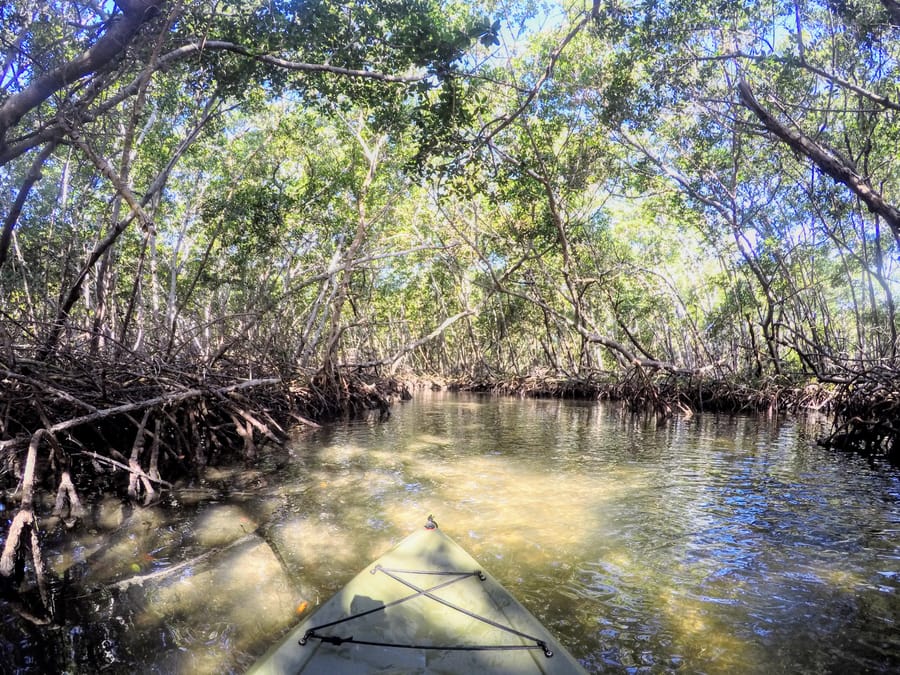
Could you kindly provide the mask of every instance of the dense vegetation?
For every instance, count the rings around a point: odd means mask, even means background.
[[[900,3],[892,0],[573,2],[439,2],[435,0],[363,0],[354,3],[130,0],[111,3],[15,1],[0,7],[0,218],[0,377],[0,442],[6,482],[22,484],[22,509],[8,532],[0,573],[22,570],[16,547],[33,525],[34,490],[42,480],[59,492],[57,510],[76,517],[80,506],[72,474],[128,467],[131,497],[151,499],[166,477],[196,470],[233,447],[252,457],[261,439],[281,440],[290,421],[360,406],[383,406],[392,393],[377,378],[405,373],[520,391],[614,393],[659,409],[833,404],[839,420],[832,442],[852,440],[897,453],[900,398],[896,299],[900,258],[900,99],[897,92]]]

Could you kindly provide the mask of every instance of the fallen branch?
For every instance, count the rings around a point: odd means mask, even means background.
[[[16,380],[26,384],[36,389],[45,391],[59,398],[79,407],[83,408],[91,413],[97,412],[97,408],[77,398],[71,394],[37,379],[4,369],[0,369],[0,375],[5,379]]]

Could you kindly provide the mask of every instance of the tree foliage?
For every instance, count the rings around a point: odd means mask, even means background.
[[[805,1],[758,4],[739,1],[505,5],[406,0],[184,3],[147,0],[104,4],[15,2],[0,9],[0,40],[4,53],[0,102],[0,186],[5,194],[0,259],[5,341],[43,358],[84,343],[96,354],[128,350],[221,363],[265,362],[281,370],[341,362],[389,365],[449,373],[553,371],[573,377],[629,373],[636,367],[720,375],[838,378],[855,364],[897,359],[897,220],[897,22],[892,3]]]

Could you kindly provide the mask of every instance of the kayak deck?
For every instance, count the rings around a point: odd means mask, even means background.
[[[524,607],[520,604],[466,552],[441,530],[424,528],[412,534],[365,569],[264,655],[250,673],[585,673],[584,669]]]

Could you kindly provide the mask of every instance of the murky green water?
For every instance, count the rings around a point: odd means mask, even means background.
[[[814,423],[717,417],[674,421],[661,428],[601,404],[423,395],[398,409],[387,423],[365,420],[324,429],[298,439],[290,451],[251,467],[211,472],[205,483],[176,491],[167,505],[131,512],[108,498],[71,543],[50,552],[51,564],[69,580],[64,625],[37,628],[7,610],[0,637],[0,662],[43,672],[240,672],[291,624],[344,584],[351,576],[433,513],[444,530],[474,555],[555,634],[591,672],[757,673],[898,672],[900,664],[900,471],[813,446]]]

